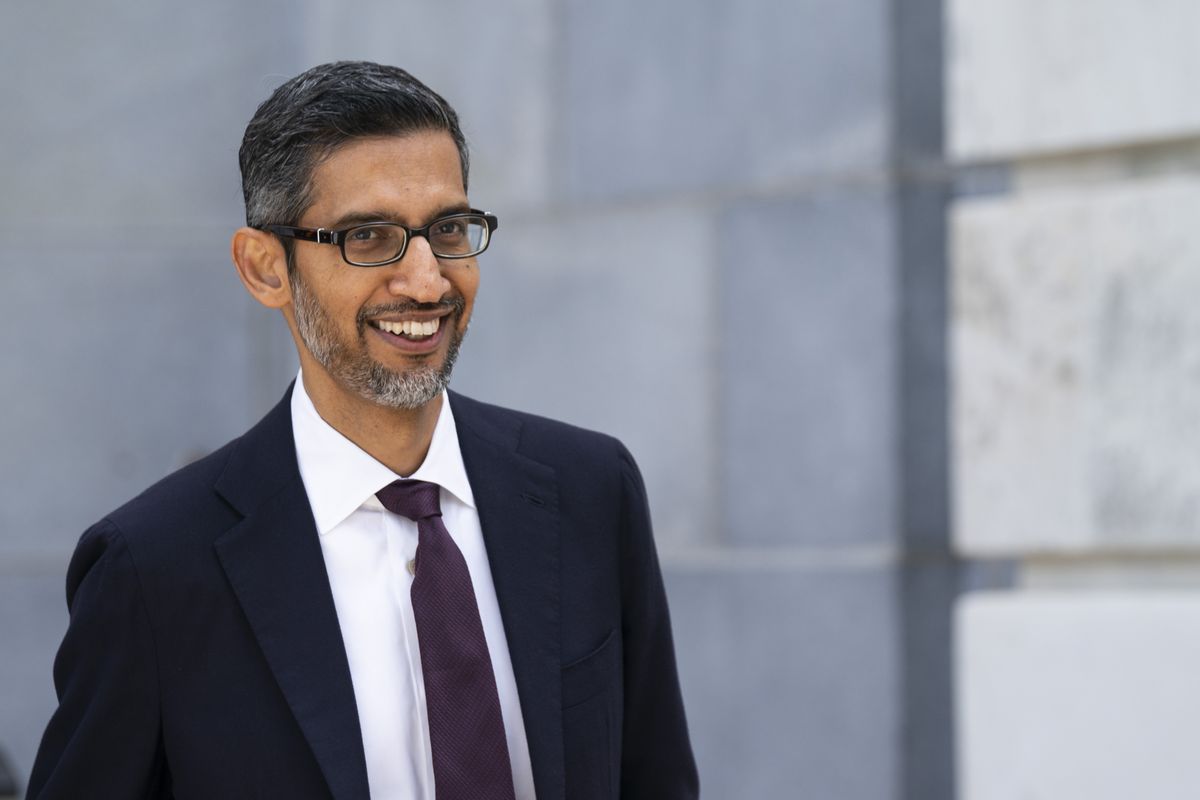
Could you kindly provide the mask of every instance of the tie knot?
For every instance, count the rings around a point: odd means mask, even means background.
[[[424,481],[412,480],[397,480],[381,489],[376,495],[387,510],[415,521],[430,517],[441,515],[438,485]]]

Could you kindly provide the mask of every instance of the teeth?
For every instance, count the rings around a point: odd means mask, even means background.
[[[411,337],[425,337],[433,335],[439,329],[440,319],[435,319],[424,322],[406,320],[401,322],[379,321],[377,324],[380,329],[396,335],[405,335]]]

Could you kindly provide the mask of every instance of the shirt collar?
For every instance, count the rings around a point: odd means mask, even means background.
[[[321,418],[305,390],[302,373],[296,377],[291,401],[292,423],[299,469],[309,499],[319,535],[325,535],[361,507],[383,508],[374,494],[393,481],[402,477],[364,451]],[[475,503],[462,459],[455,423],[447,394],[443,393],[441,408],[428,452],[423,462],[409,478],[435,483],[467,506],[474,508]]]

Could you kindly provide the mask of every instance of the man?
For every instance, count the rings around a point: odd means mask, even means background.
[[[281,311],[297,344],[302,372],[281,403],[244,436],[162,481],[85,532],[68,570],[70,625],[54,667],[60,705],[46,731],[31,778],[30,797],[329,798],[680,798],[697,796],[697,782],[680,699],[666,608],[641,478],[628,452],[612,438],[470,400],[445,390],[479,287],[478,257],[499,225],[494,216],[471,208],[467,198],[468,153],[455,113],[443,99],[401,69],[342,61],[314,68],[281,86],[258,110],[247,129],[240,154],[248,223],[233,236],[232,257],[246,290],[261,304]]]

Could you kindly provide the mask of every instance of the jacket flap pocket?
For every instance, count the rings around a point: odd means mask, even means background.
[[[598,647],[588,654],[572,662],[562,669],[562,702],[564,709],[579,704],[604,691],[612,685],[620,674],[620,648],[616,630],[612,630]]]

